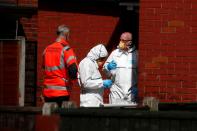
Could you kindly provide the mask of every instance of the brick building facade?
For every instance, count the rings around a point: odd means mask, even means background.
[[[2,42],[1,45],[1,65],[3,66],[3,70],[1,70],[0,80],[2,80],[0,85],[1,93],[2,93],[6,91],[8,92],[4,94],[1,94],[0,102],[2,106],[2,104],[11,105],[15,105],[17,100],[16,97],[20,97],[20,94],[16,87],[8,86],[18,80],[18,76],[17,72],[14,71],[9,73],[10,67],[11,69],[16,66],[14,62],[16,60],[10,60],[16,58],[15,55],[20,52],[18,52],[15,47],[17,47],[17,43],[12,45],[11,44],[10,42],[4,43],[5,40],[15,41],[17,35],[18,36],[24,36],[25,38],[25,51],[26,49],[25,58],[25,92],[24,105],[27,106],[31,106],[36,105],[35,96],[36,90],[36,79],[37,77],[35,71],[36,73],[37,61],[36,57],[37,55],[37,0],[0,0],[0,17],[2,18],[0,24],[0,38]],[[5,57],[4,58],[2,53],[5,46],[4,47],[5,44],[11,46],[11,48],[6,48],[6,50],[9,54]],[[17,52],[13,52],[14,49]],[[4,84],[2,84],[2,81],[4,81]],[[1,87],[4,85],[6,87]],[[15,80],[14,78],[13,76],[15,76]]]
[[[140,59],[139,70],[139,80],[140,96],[154,96],[158,98],[163,102],[196,102],[197,98],[197,77],[196,73],[197,69],[197,58],[196,60],[197,52],[196,53],[197,45],[197,2],[194,0],[140,0],[139,40],[139,55]]]
[[[35,99],[37,99],[37,105],[41,104],[39,99],[42,79],[42,75],[40,66],[42,61],[41,56],[44,48],[55,40],[56,27],[60,24],[65,24],[70,26],[71,30],[71,45],[76,53],[79,61],[84,58],[90,48],[99,42],[105,43],[109,51],[115,48],[119,39],[119,36],[122,31],[130,31],[134,33],[135,42],[138,46],[139,52],[139,92],[140,100],[142,100],[144,96],[154,96],[158,98],[163,102],[195,102],[197,99],[197,62],[196,58],[197,54],[196,50],[197,48],[197,2],[194,0],[140,0],[139,5],[140,9],[129,9],[125,6],[109,0],[103,1],[99,3],[89,2],[84,3],[70,2],[52,2],[40,0],[37,7],[37,0],[9,0],[8,4],[16,4],[16,1],[20,7],[25,7],[30,6],[36,8],[36,12],[26,15],[22,15],[20,18],[20,23],[23,30],[23,34],[26,38],[26,48],[27,52],[26,65],[26,85],[25,89],[26,93],[26,105],[35,105]],[[79,102],[79,88],[75,87],[72,93],[72,99]],[[105,101],[107,101],[107,91],[105,94]],[[132,8],[136,1],[131,2]]]

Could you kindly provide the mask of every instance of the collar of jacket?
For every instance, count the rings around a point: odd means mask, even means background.
[[[130,53],[136,50],[136,47],[134,46],[127,51]]]
[[[68,41],[64,40],[66,39],[61,38],[59,39],[57,39],[56,42],[66,45],[68,45]]]
[[[136,47],[134,46],[131,48],[127,51],[126,51],[119,49],[119,55],[117,56],[121,56],[122,54],[126,54],[134,52],[136,49]]]

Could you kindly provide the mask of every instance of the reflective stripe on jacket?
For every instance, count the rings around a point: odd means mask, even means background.
[[[77,65],[76,57],[73,51],[65,40],[64,41],[63,39],[58,42],[56,42],[48,46],[45,50],[43,54],[43,59],[44,77],[44,83],[43,83],[45,88],[43,90],[43,95],[47,97],[54,97],[63,96],[67,96],[69,95],[68,88],[70,85],[69,77],[67,67],[69,67],[71,64],[76,63]]]

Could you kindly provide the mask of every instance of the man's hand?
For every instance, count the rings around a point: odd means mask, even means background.
[[[107,68],[109,71],[117,68],[117,65],[115,61],[113,59],[107,66]]]
[[[104,80],[103,81],[103,87],[106,88],[110,88],[112,84],[112,80],[108,79]]]

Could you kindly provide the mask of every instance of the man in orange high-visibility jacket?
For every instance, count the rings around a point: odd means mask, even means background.
[[[43,53],[43,61],[44,77],[44,81],[43,83],[44,87],[42,91],[44,98],[45,102],[55,102],[57,103],[60,108],[61,106],[63,101],[68,101],[69,99],[70,94],[68,90],[69,87],[70,89],[71,83],[71,82],[76,80],[77,79],[78,67],[76,57],[74,53],[72,48],[68,45],[69,33],[70,31],[68,27],[64,25],[60,25],[58,28],[57,33],[58,36],[57,41],[47,47],[46,48]]]

